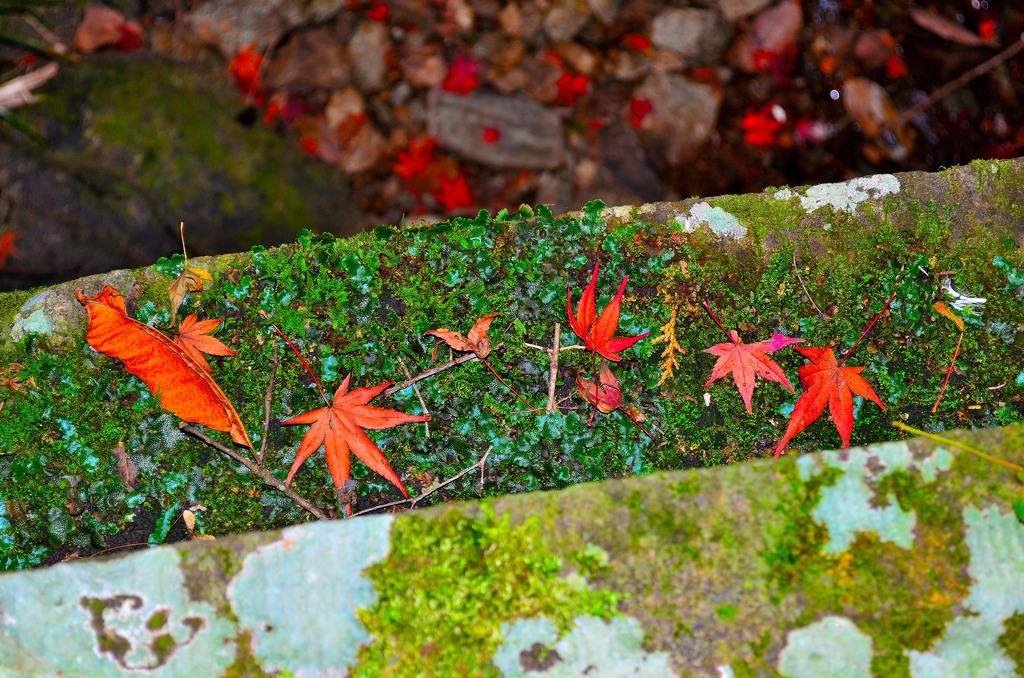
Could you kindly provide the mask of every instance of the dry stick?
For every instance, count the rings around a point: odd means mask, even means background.
[[[479,461],[461,471],[456,475],[432,488],[428,491],[416,497],[399,500],[368,508],[352,514],[349,518],[353,518],[360,515],[391,507],[408,503],[412,509],[421,500],[445,486],[457,480],[472,470],[478,467],[481,469],[481,490],[483,483],[483,471],[485,462],[493,447],[491,445]]]
[[[310,502],[272,475],[269,471],[240,455],[234,450],[213,440],[200,430],[189,424],[181,424],[180,430],[197,438],[211,447],[225,454],[246,467],[266,484],[283,493],[305,510],[321,520],[329,520],[328,516]]]
[[[413,384],[413,390],[418,399],[425,414],[430,415],[429,411],[421,394],[417,386]],[[411,374],[401,356],[396,354],[396,356],[408,380],[412,378]],[[430,438],[429,426],[429,422],[425,422],[425,437]]]
[[[802,288],[815,311],[819,316],[823,315],[821,310],[816,304],[810,294],[799,272],[796,259],[798,248],[794,248],[793,257],[793,264],[795,273]]]
[[[1024,33],[1013,45],[999,53],[936,90],[925,99],[899,115],[893,123],[892,128],[901,128],[926,109],[938,101],[943,99],[972,80],[994,69],[1003,62],[1012,58],[1024,49]]]
[[[422,380],[435,375],[457,365],[474,360],[479,360],[475,353],[470,353],[450,361],[444,364],[428,370],[414,377],[410,377],[404,382],[391,386],[382,393],[386,396],[389,396],[410,386]],[[500,344],[495,348],[501,347]]]
[[[893,421],[892,426],[908,432],[912,434],[956,447],[975,455],[983,459],[997,464],[1018,472],[1024,472],[1024,467],[989,455],[963,443],[909,426],[898,421]]]
[[[273,344],[273,351],[271,372],[268,387],[265,396],[264,404],[265,414],[263,433],[263,438],[259,452],[256,455],[257,464],[262,467],[264,456],[268,442],[269,430],[271,415],[273,391],[279,359],[279,346],[275,341]]]
[[[556,386],[558,366],[558,359],[560,336],[560,323],[556,322],[554,328],[554,335],[553,346],[549,354],[550,358],[549,369],[548,402],[546,408],[546,413],[551,413],[557,408],[556,397]]]

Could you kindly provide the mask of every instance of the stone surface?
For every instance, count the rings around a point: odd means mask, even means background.
[[[348,43],[348,55],[356,81],[364,91],[372,92],[381,89],[384,85],[384,78],[386,71],[386,60],[390,46],[386,26],[382,23],[371,21],[363,21],[357,28]]]
[[[674,8],[663,10],[651,22],[651,41],[657,47],[670,50],[682,56],[693,63],[709,63],[717,60],[728,41],[728,31],[717,11],[689,8]]]
[[[263,66],[261,76],[268,87],[276,89],[285,88],[297,93],[303,93],[316,89],[332,90],[344,88],[351,80],[351,69],[340,39],[333,30],[322,27],[298,32],[275,51]]]
[[[651,100],[653,111],[645,117],[640,137],[652,144],[667,147],[666,158],[670,164],[677,165],[692,157],[708,139],[715,126],[722,99],[722,93],[710,85],[694,82],[680,75],[656,73],[647,77],[634,93],[634,98]]]
[[[554,617],[487,612],[501,623],[490,641],[469,636],[456,654],[506,676],[636,675],[641,676],[715,676],[773,672],[792,678],[892,676],[884,667],[901,664],[913,676],[1015,674],[1019,631],[1006,623],[1024,614],[1024,528],[1010,506],[1017,489],[1012,475],[950,446],[920,439],[700,471],[670,473],[402,515],[357,518],[150,550],[115,559],[70,564],[0,577],[0,674],[24,676],[63,674],[136,675],[140,670],[168,676],[229,675],[246,656],[245,669],[310,676],[373,672],[368,661],[399,662],[411,652],[419,671],[446,673],[437,658],[408,643],[419,631],[418,605],[429,605],[430,592],[380,588],[412,558],[453,567],[451,577],[431,580],[431,587],[472,607],[504,595],[482,579],[468,582],[458,577],[461,539],[476,539],[475,547],[495,549],[503,536],[537,535],[524,557],[563,563],[546,586],[609,594],[620,602],[608,618],[572,614],[563,628]],[[1019,428],[961,437],[961,441],[1023,461]],[[871,517],[890,509],[911,518],[903,537],[886,548],[888,527]],[[440,643],[459,628],[450,616],[430,630]],[[382,637],[381,609],[402,609]],[[433,533],[447,535],[444,550],[423,550]],[[909,632],[891,620],[924,616]],[[518,596],[542,601],[548,588],[518,592]],[[952,567],[947,558],[961,552],[967,568]],[[909,584],[902,578],[917,573],[922,581]],[[929,597],[922,611],[918,596]]]
[[[718,10],[727,21],[732,22],[757,12],[771,4],[772,0],[718,0],[717,6]]]
[[[313,0],[299,3],[292,0],[261,0],[254,2],[247,0],[211,0],[200,5],[189,16],[189,24],[199,41],[216,47],[228,60],[250,44],[261,50],[274,43],[289,31],[300,26],[323,22],[343,9],[346,3],[342,0]]]
[[[565,160],[565,143],[562,125],[557,113],[529,99],[474,92],[464,96],[436,90],[431,92],[428,101],[428,129],[430,135],[436,137],[441,146],[472,160],[499,167],[519,167],[529,169],[546,169],[560,166]],[[484,130],[490,127],[500,131],[500,138],[493,143],[484,143]]]

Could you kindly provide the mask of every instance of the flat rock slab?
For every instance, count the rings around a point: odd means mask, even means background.
[[[1014,675],[1024,660],[1024,528],[1011,508],[1018,490],[1011,473],[949,445],[919,439],[698,471],[668,473],[395,516],[363,517],[154,549],[118,558],[74,563],[0,577],[0,675],[109,675],[216,676],[290,671],[292,675],[540,675],[724,676],[777,674],[794,677]],[[1024,462],[1020,427],[956,436],[962,442]]]
[[[565,145],[561,122],[558,113],[529,99],[474,92],[464,96],[435,90],[430,93],[428,101],[428,126],[430,135],[436,137],[440,145],[469,159],[494,166],[530,169],[548,169],[560,166],[565,160]],[[498,139],[490,144],[485,141],[485,131],[491,127],[499,133]]]

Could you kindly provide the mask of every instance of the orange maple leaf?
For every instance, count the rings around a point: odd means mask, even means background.
[[[408,498],[408,492],[380,449],[362,429],[385,429],[406,423],[430,421],[430,416],[412,415],[367,404],[394,382],[389,381],[379,385],[348,390],[351,375],[348,375],[335,393],[332,406],[316,409],[283,421],[281,425],[312,424],[302,439],[285,482],[289,483],[301,465],[323,445],[327,464],[336,488],[341,491],[350,476],[350,451],[371,469],[391,482]]]
[[[780,383],[792,392],[793,388],[779,365],[765,354],[804,340],[792,338],[776,332],[771,340],[747,344],[743,343],[735,330],[728,333],[730,341],[717,344],[703,351],[719,356],[710,377],[704,385],[706,387],[718,379],[732,373],[734,381],[741,395],[748,414],[752,414],[751,400],[756,376],[760,375],[763,379]]]
[[[804,392],[798,400],[789,421],[786,432],[776,447],[774,456],[779,457],[791,439],[820,416],[827,403],[832,418],[840,435],[843,447],[849,447],[853,424],[853,394],[859,395],[877,404],[882,410],[886,409],[868,382],[859,374],[866,368],[846,366],[838,363],[831,347],[793,347],[812,362],[799,368],[799,378]]]
[[[473,351],[480,359],[485,359],[491,350],[491,341],[488,335],[489,329],[493,319],[501,314],[497,312],[480,317],[465,337],[459,332],[441,328],[425,332],[426,335],[436,336],[444,341],[455,350],[463,352]]]
[[[210,372],[211,367],[202,354],[221,356],[238,356],[236,352],[225,345],[219,340],[209,335],[221,325],[222,319],[211,319],[197,322],[197,314],[190,314],[181,323],[178,334],[174,341],[189,357]]]
[[[613,338],[619,322],[621,300],[628,282],[628,276],[624,277],[616,295],[597,317],[596,310],[596,283],[599,267],[599,261],[595,266],[591,281],[581,297],[576,314],[572,311],[572,299],[571,284],[567,285],[569,323],[573,330],[584,342],[586,349],[595,352],[612,361],[618,362],[622,359],[618,352],[630,347],[640,340],[649,336],[649,332],[631,337]]]
[[[252,444],[236,411],[208,372],[173,341],[155,329],[127,316],[124,298],[116,289],[106,286],[98,295],[87,296],[77,289],[75,295],[88,311],[89,323],[86,339],[90,346],[96,350],[123,362],[127,371],[141,378],[163,407],[185,421],[194,422],[215,430],[229,432],[234,442],[252,449]]]

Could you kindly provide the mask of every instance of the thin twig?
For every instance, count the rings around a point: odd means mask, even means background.
[[[180,427],[181,431],[197,438],[211,447],[225,454],[246,467],[266,484],[281,492],[287,496],[303,509],[321,520],[328,520],[329,516],[274,476],[269,471],[237,453],[236,451],[209,438],[205,433],[191,425],[183,423]]]
[[[405,382],[391,386],[382,393],[386,396],[389,396],[410,386],[422,380],[435,375],[457,365],[474,360],[479,360],[478,356],[474,353],[468,353],[436,367],[429,369],[422,373],[413,377],[408,378]],[[493,350],[501,348],[503,344],[499,343]]]
[[[352,514],[350,518],[383,509],[408,503],[410,508],[414,508],[417,503],[438,490],[460,478],[477,467],[481,468],[481,489],[483,482],[483,470],[485,462],[493,447],[491,445],[479,461],[461,471],[456,475],[432,488],[428,491],[416,497],[408,498],[391,502],[368,508]]]
[[[548,402],[546,408],[546,412],[550,414],[557,408],[556,395],[556,387],[558,367],[558,360],[560,337],[560,323],[556,322],[554,326],[554,336],[552,349],[549,353],[549,369]]]
[[[263,438],[259,452],[256,455],[256,462],[262,468],[265,453],[268,442],[269,430],[271,415],[274,385],[279,359],[279,346],[274,340],[273,345],[273,350],[272,363],[269,382],[265,397],[264,405],[265,413],[263,432]]]
[[[418,399],[425,415],[431,415],[419,390],[415,383],[412,384],[414,392]],[[396,354],[398,360],[407,379],[412,379],[412,376],[401,356]],[[430,438],[429,422],[425,422],[425,437]]]
[[[864,338],[870,331],[884,312],[890,305],[897,295],[897,291],[893,291],[889,299],[863,332],[851,348],[838,362],[838,367],[841,367],[850,356]]]
[[[927,438],[940,443],[951,445],[975,455],[983,459],[1010,469],[1019,473],[1024,471],[1024,467],[1011,462],[994,457],[972,447],[958,441],[931,433],[909,426],[898,421],[893,421],[892,424],[895,427],[921,437]]]
[[[583,345],[574,345],[563,346],[559,347],[559,352],[569,350],[589,350]],[[550,348],[526,342],[523,344],[528,347],[547,352],[551,350]]]
[[[933,92],[925,99],[905,111],[896,118],[890,129],[901,128],[930,106],[946,97],[972,80],[992,70],[1004,62],[1012,58],[1024,49],[1024,34],[1011,46],[952,80]]]
[[[532,412],[537,415],[541,414],[539,410],[538,410],[530,403],[517,391],[501,377],[486,359],[480,359],[483,363],[501,383],[515,395],[525,404],[529,407]]]
[[[802,288],[805,293],[805,295],[818,315],[819,316],[824,315],[811,296],[800,274],[796,259],[797,255],[797,248],[794,248],[793,255],[793,264],[795,273]]]

